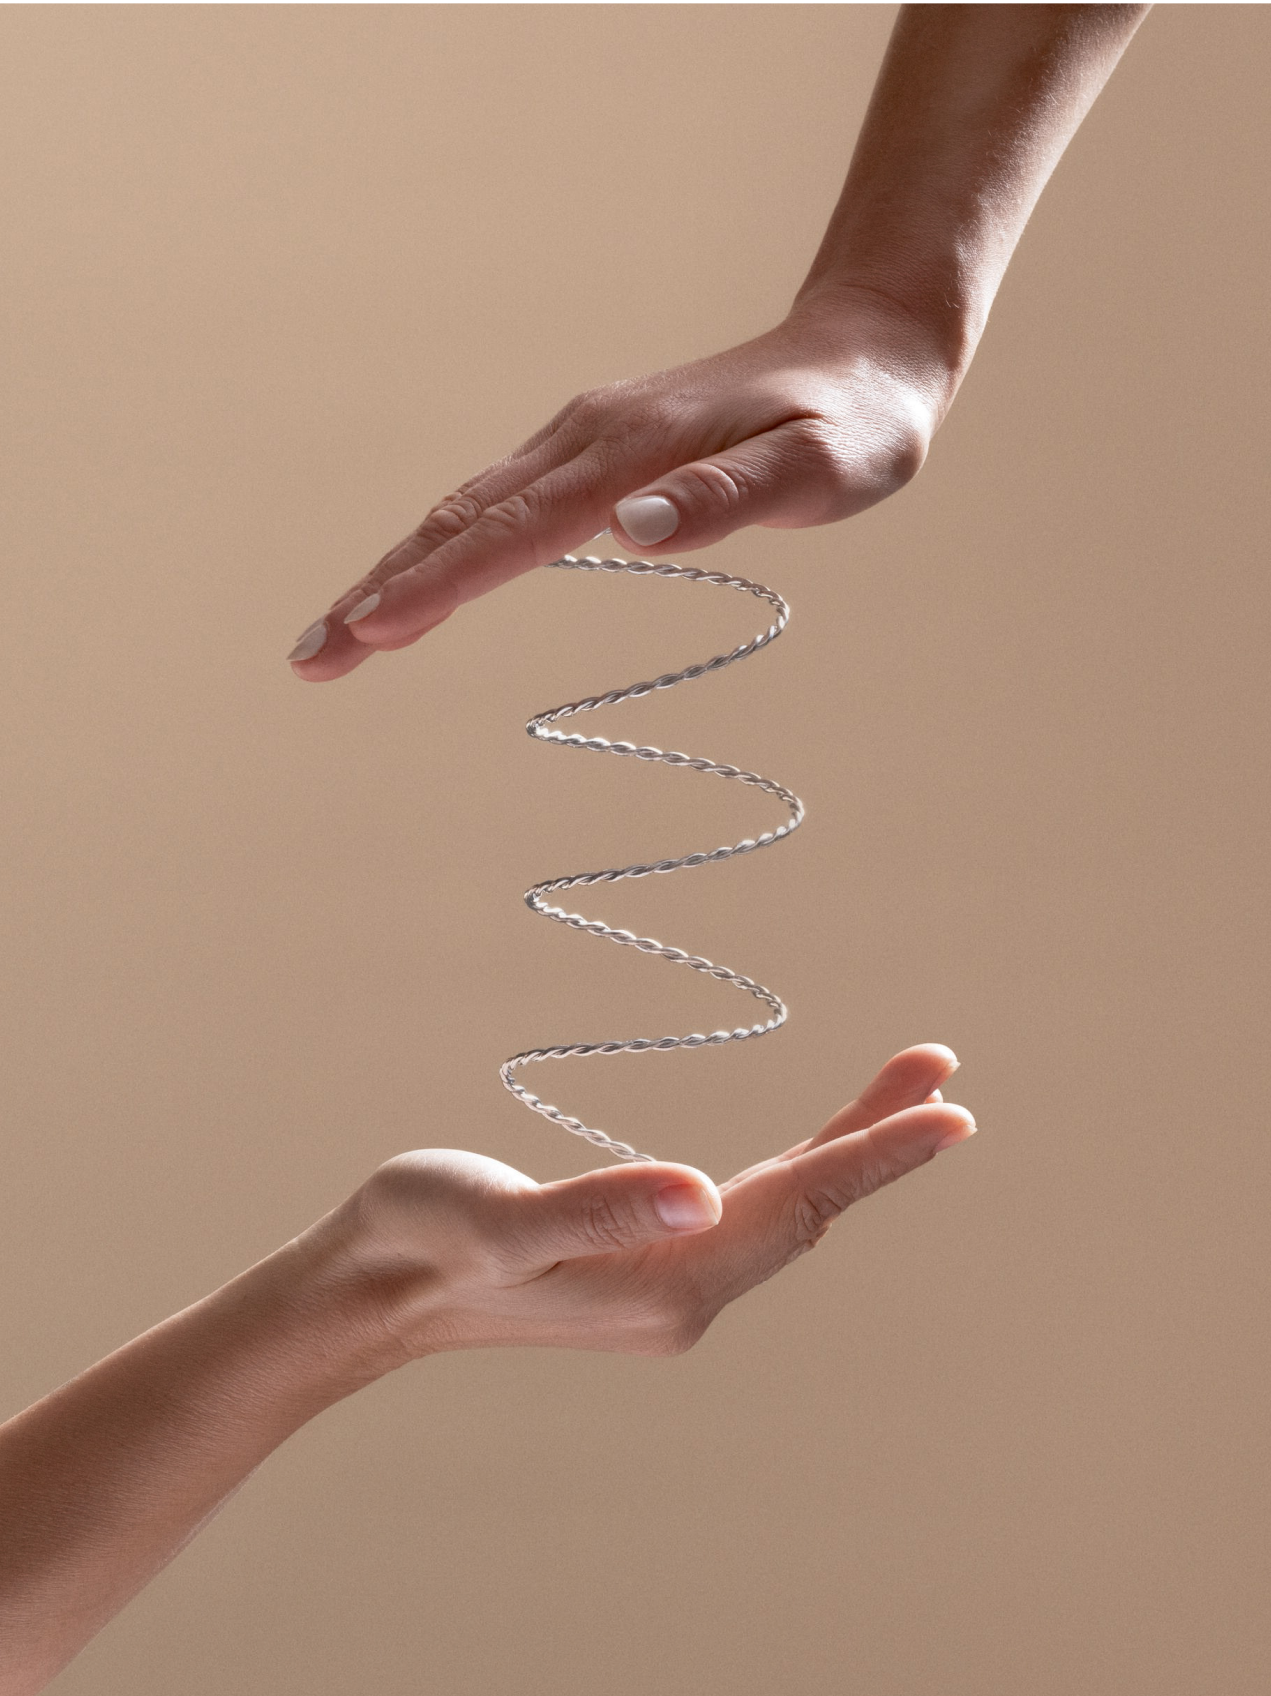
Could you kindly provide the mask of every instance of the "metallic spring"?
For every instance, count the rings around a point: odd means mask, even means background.
[[[637,698],[712,673],[762,650],[779,636],[790,618],[787,603],[773,590],[745,579],[675,564],[565,556],[546,568],[651,576],[717,585],[748,593],[766,602],[776,613],[770,628],[729,652],[670,674],[542,712],[527,722],[527,734],[543,742],[682,767],[751,785],[781,800],[789,810],[789,820],[778,828],[727,846],[652,863],[569,875],[538,884],[524,894],[530,910],[575,929],[682,964],[748,992],[772,1011],[766,1022],[730,1030],[540,1048],[515,1055],[502,1065],[499,1075],[509,1091],[531,1109],[596,1146],[628,1162],[654,1159],[543,1102],[513,1078],[514,1069],[533,1062],[582,1056],[697,1048],[764,1035],[784,1024],[788,1010],[776,994],[749,978],[705,959],[548,904],[545,898],[559,891],[715,863],[771,845],[789,836],[804,819],[804,805],[793,792],[771,779],[701,757],[549,729],[554,723],[579,713]]]

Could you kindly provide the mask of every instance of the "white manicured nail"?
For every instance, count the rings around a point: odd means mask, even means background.
[[[356,604],[345,617],[343,622],[347,625],[357,622],[373,613],[381,603],[381,594],[376,592],[367,596]]]
[[[316,655],[325,645],[328,635],[328,627],[324,619],[315,622],[304,631],[293,649],[287,657],[289,662],[297,662],[306,660]]]
[[[669,499],[659,496],[638,496],[625,499],[615,506],[615,514],[624,531],[640,546],[648,546],[668,538],[677,530],[680,520],[677,509]]]

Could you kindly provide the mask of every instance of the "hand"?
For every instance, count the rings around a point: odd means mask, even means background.
[[[678,368],[580,395],[512,455],[482,472],[433,509],[418,527],[304,633],[290,657],[300,677],[318,682],[343,676],[375,652],[405,647],[448,617],[457,606],[591,539],[607,526],[625,551],[681,554],[713,544],[742,526],[799,527],[828,523],[857,513],[895,491],[917,473],[953,384],[952,372],[918,319],[873,290],[840,288],[805,297],[779,327],[737,348]]]
[[[505,1345],[569,1347],[656,1355],[680,1353],[696,1342],[723,1307],[813,1247],[848,1206],[975,1133],[967,1110],[943,1103],[938,1087],[958,1066],[948,1048],[923,1044],[894,1057],[860,1096],[834,1116],[815,1137],[734,1177],[720,1188],[693,1168],[666,1164],[621,1165],[545,1186],[490,1158],[451,1150],[422,1151],[390,1159],[342,1208],[314,1228],[338,1240],[343,1274],[371,1296],[390,1364],[444,1350]]]
[[[1005,267],[1048,176],[1147,9],[1137,4],[1071,7],[902,6],[839,202],[792,309],[778,327],[737,348],[672,370],[582,394],[513,454],[464,484],[303,633],[289,657],[302,678],[320,682],[344,675],[372,653],[407,646],[474,597],[609,529],[626,551],[691,552],[750,524],[792,528],[834,522],[881,500],[913,477],[972,357]]]

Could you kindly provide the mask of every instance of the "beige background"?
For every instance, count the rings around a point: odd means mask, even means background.
[[[768,657],[629,710],[611,730],[755,765],[805,794],[808,827],[773,855],[606,893],[585,909],[723,959],[788,996],[789,1030],[749,1047],[554,1072],[551,1099],[719,1176],[813,1129],[897,1046],[950,1041],[983,1136],[855,1213],[818,1253],[726,1314],[693,1355],[671,1362],[518,1353],[453,1356],[401,1373],[307,1428],[54,1686],[66,1696],[698,1693],[765,1696],[817,1687],[887,1696],[1253,1693],[1265,1678],[1268,716],[1266,178],[1271,17],[1264,8],[1174,6],[1153,14],[1056,175],[1008,276],[977,363],[918,483],[891,503],[833,530],[745,534],[701,558],[775,583],[795,605],[791,631]],[[575,390],[727,346],[780,316],[831,208],[893,15],[889,7],[8,8],[0,22],[4,172],[4,1161],[0,1200],[3,1408],[14,1409],[293,1234],[401,1147],[457,1143],[551,1176],[583,1168],[587,1154],[503,1095],[494,1068],[521,1046],[735,1022],[736,995],[530,919],[520,892],[539,876],[722,842],[776,820],[760,797],[534,747],[521,732],[530,711],[709,654],[757,629],[748,605],[675,585],[539,576],[476,604],[422,646],[325,689],[298,685],[281,659],[298,630],[440,494],[526,435]]]

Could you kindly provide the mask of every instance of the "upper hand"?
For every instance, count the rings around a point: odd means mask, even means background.
[[[478,474],[445,500],[305,632],[292,657],[299,677],[319,682],[344,675],[373,653],[408,646],[467,601],[578,546],[607,527],[627,552],[683,553],[711,544],[744,526],[804,527],[843,519],[885,498],[916,474],[951,390],[949,370],[915,318],[869,291],[842,291],[805,300],[775,329],[723,354],[579,395],[513,454]]]
[[[693,1167],[631,1163],[544,1186],[500,1162],[470,1153],[434,1149],[395,1157],[316,1230],[335,1234],[344,1266],[365,1289],[389,1364],[443,1350],[504,1345],[558,1346],[652,1354],[678,1353],[693,1345],[724,1306],[814,1246],[847,1206],[929,1161],[938,1150],[973,1135],[974,1121],[964,1108],[943,1103],[938,1087],[958,1065],[948,1048],[923,1044],[894,1057],[857,1099],[839,1111],[817,1135],[717,1186]]]

